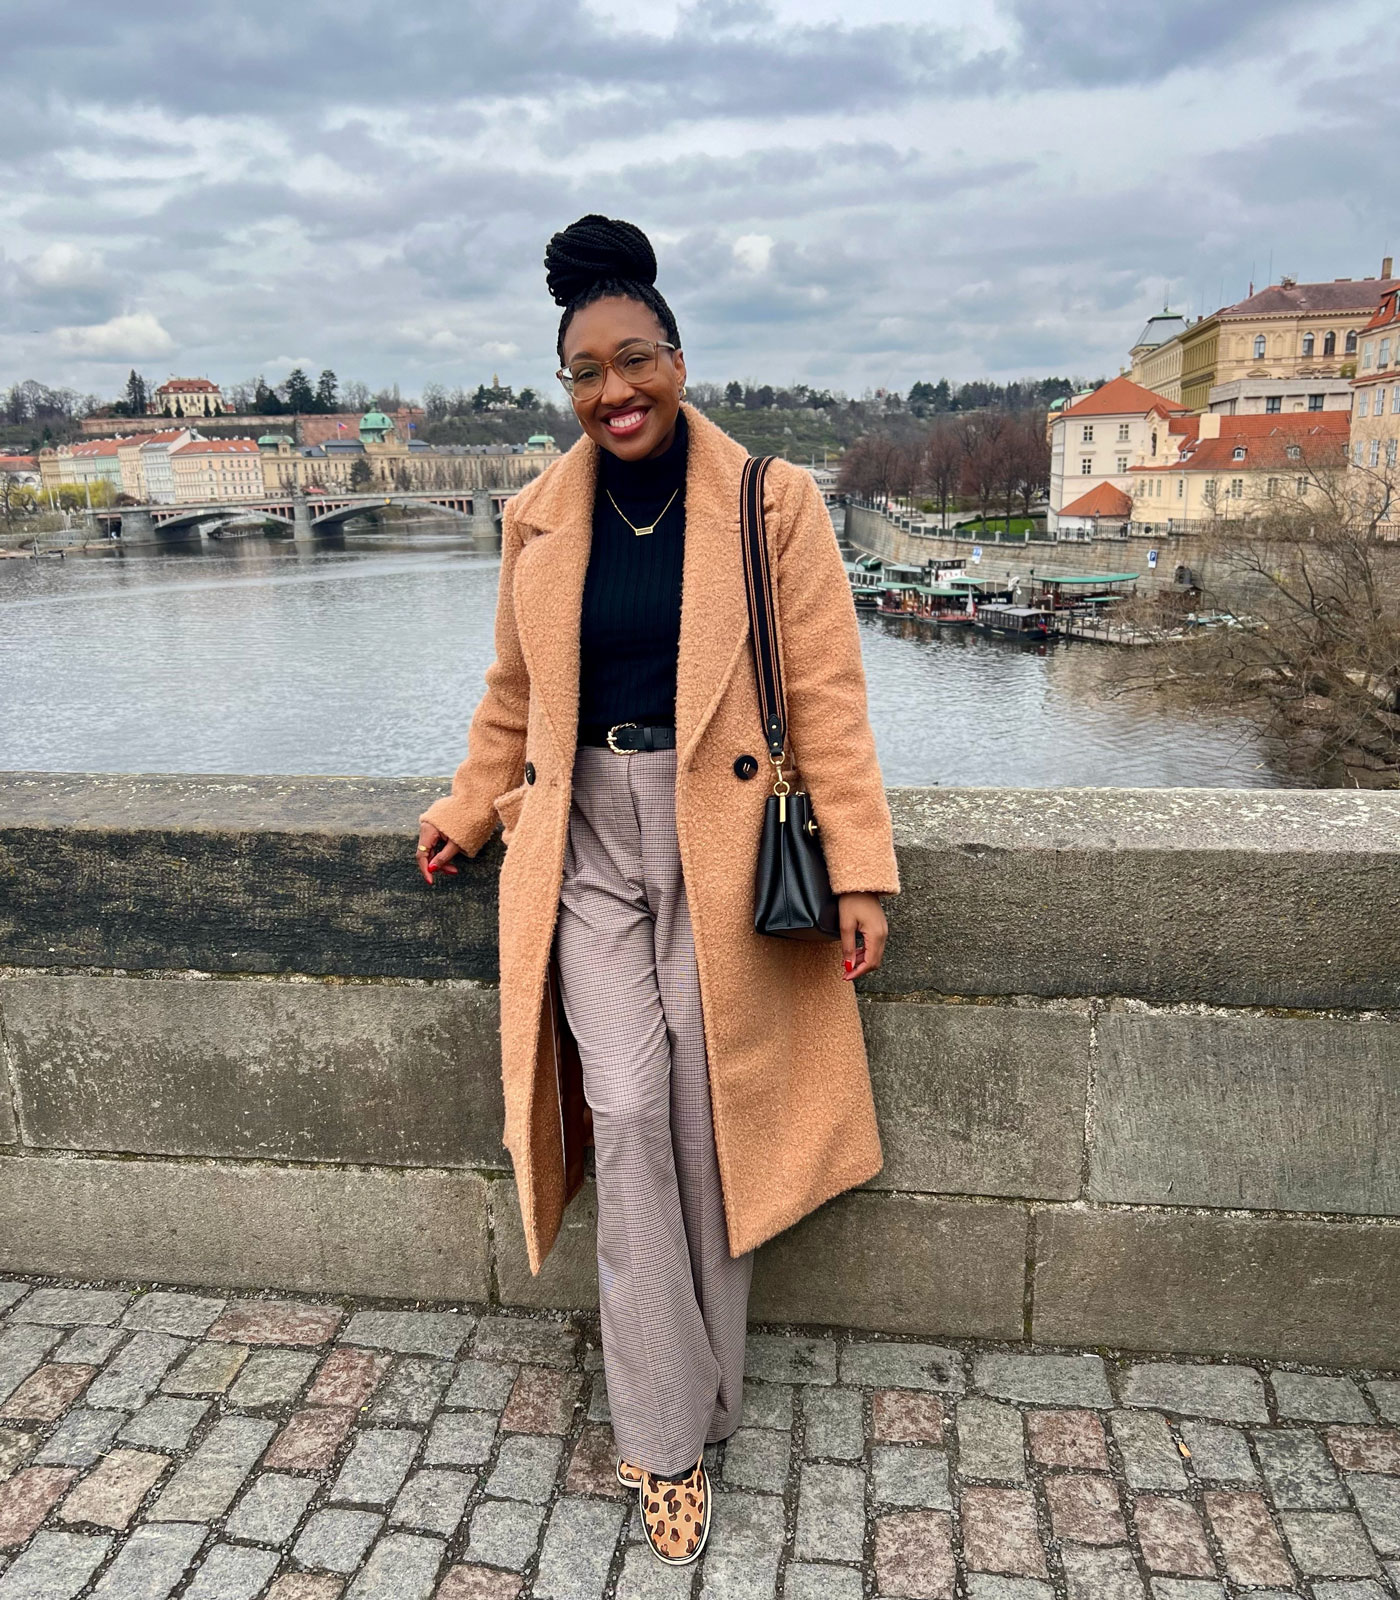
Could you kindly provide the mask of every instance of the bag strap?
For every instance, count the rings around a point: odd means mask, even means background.
[[[773,457],[751,458],[744,465],[741,489],[741,532],[744,555],[747,600],[751,627],[751,638],[764,736],[771,762],[780,763],[785,753],[787,725],[771,576],[765,532],[763,492],[767,469]]]

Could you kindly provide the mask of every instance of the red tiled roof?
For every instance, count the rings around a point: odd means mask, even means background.
[[[38,463],[36,457],[24,455],[0,455],[0,470],[15,471],[30,471],[37,470]]]
[[[197,454],[221,454],[242,453],[255,455],[259,453],[256,441],[249,439],[197,439],[177,448],[172,454],[181,456]]]
[[[81,443],[73,445],[68,453],[72,457],[92,458],[102,456],[112,456],[116,454],[119,446],[128,441],[118,438]]]
[[[158,386],[154,392],[157,396],[163,393],[211,393],[218,392],[218,386],[207,379],[181,379],[173,378]]]
[[[1347,412],[1312,414],[1310,428],[1275,429],[1272,433],[1257,432],[1237,433],[1200,441],[1185,450],[1180,460],[1167,469],[1201,471],[1256,470],[1267,467],[1283,467],[1301,461],[1314,466],[1341,463],[1345,455],[1350,418]],[[1302,455],[1291,459],[1287,451],[1292,447],[1298,447]],[[1341,425],[1331,422],[1320,425],[1321,417],[1338,418]],[[1235,449],[1245,450],[1244,459],[1235,459]]]
[[[1145,415],[1155,410],[1165,415],[1180,413],[1186,409],[1122,375],[1109,381],[1077,403],[1061,412],[1054,420],[1058,421],[1064,418],[1080,418],[1104,415]]]
[[[1221,318],[1355,312],[1371,310],[1383,295],[1400,285],[1400,280],[1367,278],[1358,280],[1339,280],[1328,283],[1305,283],[1289,285],[1271,285],[1240,302],[1220,310],[1217,314]]]
[[[143,447],[150,444],[167,444],[185,436],[186,429],[175,429],[143,434],[119,441],[123,443]]]
[[[1383,297],[1372,318],[1361,331],[1363,333],[1400,323],[1400,293],[1393,289]]]
[[[1128,517],[1132,511],[1132,503],[1129,497],[1111,483],[1103,482],[1061,509],[1059,516],[1086,516]]]

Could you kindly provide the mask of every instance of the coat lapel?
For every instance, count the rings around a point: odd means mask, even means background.
[[[746,451],[688,404],[690,440],[686,487],[686,525],[676,703],[678,767],[688,762],[747,648],[748,620],[739,534],[739,488]],[[517,561],[514,590],[517,625],[534,695],[539,699],[561,761],[571,764],[577,741],[581,605],[590,547],[599,448],[585,436],[553,467],[520,517],[531,532]]]

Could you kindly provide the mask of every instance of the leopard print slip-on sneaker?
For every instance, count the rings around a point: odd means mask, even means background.
[[[712,1506],[712,1496],[702,1456],[684,1479],[660,1480],[644,1470],[638,1496],[646,1539],[658,1559],[667,1565],[682,1566],[694,1562],[702,1552],[709,1534]]]
[[[642,1481],[643,1469],[622,1459],[618,1459],[616,1470],[617,1481],[625,1488],[631,1490],[639,1489]]]

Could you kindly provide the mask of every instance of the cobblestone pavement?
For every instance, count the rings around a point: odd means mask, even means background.
[[[0,1600],[255,1600],[603,1600],[777,1600],[852,1600],[875,1596],[976,1600],[1250,1600],[1387,1600],[1400,1580],[1400,1378],[1238,1362],[1212,1363],[774,1332],[751,1334],[743,1427],[713,1457],[717,1517],[704,1561],[694,1569],[663,1569],[640,1541],[635,1509],[616,1483],[595,1323],[480,1311],[0,1280]]]

